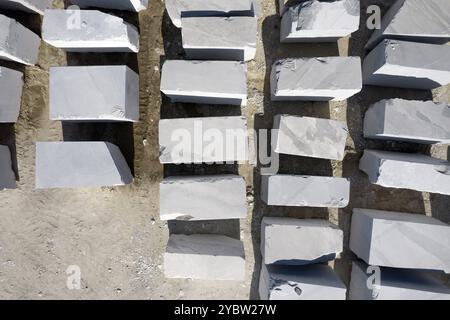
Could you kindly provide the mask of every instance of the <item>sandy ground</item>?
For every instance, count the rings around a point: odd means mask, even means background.
[[[365,87],[361,93],[345,102],[335,103],[272,103],[269,98],[268,68],[277,58],[311,56],[364,55],[363,47],[370,33],[365,28],[365,9],[368,4],[380,4],[384,11],[390,1],[362,0],[362,29],[350,39],[342,39],[337,44],[279,45],[279,18],[274,0],[262,0],[257,58],[248,64],[249,104],[243,109],[228,107],[173,104],[161,95],[159,89],[161,63],[166,59],[183,59],[179,31],[171,25],[161,0],[151,0],[151,7],[138,15],[114,12],[140,28],[142,49],[138,55],[124,54],[67,54],[42,43],[38,66],[25,68],[6,62],[0,64],[25,71],[25,85],[20,120],[14,125],[0,125],[0,143],[12,147],[19,188],[0,192],[0,299],[238,299],[257,298],[257,281],[260,267],[259,240],[259,223],[263,215],[326,218],[339,225],[345,231],[345,251],[334,267],[348,285],[351,261],[356,258],[348,249],[348,234],[352,207],[359,207],[403,211],[433,216],[450,223],[450,197],[401,190],[387,189],[370,185],[366,176],[356,168],[364,147],[430,154],[445,159],[450,158],[447,146],[426,147],[412,144],[365,141],[362,136],[362,116],[370,104],[383,98],[431,99],[450,102],[450,86],[432,92],[370,87]],[[281,157],[281,172],[350,177],[352,183],[350,207],[341,210],[331,209],[265,207],[259,199],[259,168],[250,165],[222,166],[163,166],[159,164],[157,126],[159,118],[245,114],[250,128],[271,128],[273,114],[288,113],[348,121],[350,132],[344,162],[339,162],[297,157]],[[48,120],[48,71],[51,66],[126,64],[140,73],[141,122],[135,124],[63,124]],[[135,173],[135,182],[128,187],[93,189],[59,190],[34,190],[35,141],[86,140],[105,140],[119,145]],[[222,221],[203,223],[165,223],[158,220],[158,184],[164,175],[218,173],[237,172],[246,178],[248,189],[248,219],[239,221]],[[245,282],[198,281],[165,279],[162,272],[162,258],[169,233],[220,233],[243,239],[246,248],[247,278]],[[81,268],[82,286],[80,290],[68,290],[66,270],[72,264]],[[35,32],[40,33],[40,18],[26,14],[7,12]],[[62,0],[54,0],[55,7],[63,7]]]

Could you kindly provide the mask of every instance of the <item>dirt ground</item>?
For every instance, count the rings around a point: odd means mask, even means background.
[[[386,88],[365,87],[361,93],[345,102],[335,103],[274,103],[270,101],[268,75],[272,63],[278,58],[311,56],[364,56],[364,45],[370,33],[365,27],[367,4],[378,4],[385,10],[391,1],[375,0],[361,0],[361,30],[348,39],[342,39],[336,44],[279,44],[279,18],[274,0],[262,0],[257,53],[256,59],[248,64],[249,104],[243,108],[173,104],[159,93],[161,63],[166,59],[183,59],[179,30],[173,27],[164,9],[163,0],[151,0],[150,8],[138,14],[114,12],[140,28],[141,48],[139,55],[125,54],[68,54],[42,43],[38,66],[24,68],[12,63],[0,62],[0,64],[25,71],[25,84],[20,120],[14,125],[0,125],[0,144],[9,145],[12,150],[19,188],[0,192],[0,299],[240,299],[257,298],[257,284],[261,258],[259,252],[259,224],[263,215],[300,217],[327,218],[341,227],[345,233],[345,251],[335,264],[335,270],[348,285],[351,262],[355,257],[348,249],[349,226],[352,208],[359,207],[426,214],[450,223],[450,197],[404,190],[388,189],[370,185],[366,176],[358,170],[358,162],[364,148],[426,153],[445,159],[450,159],[448,146],[429,147],[405,143],[365,141],[362,136],[362,121],[364,112],[370,104],[384,98],[428,99],[450,102],[450,86],[432,92]],[[347,121],[350,131],[345,160],[341,162],[298,157],[281,157],[281,172],[318,175],[343,176],[351,179],[351,204],[345,209],[294,208],[266,207],[259,199],[259,168],[249,164],[220,166],[162,166],[158,160],[158,119],[163,118],[195,116],[246,115],[250,128],[271,128],[273,114],[286,113],[335,119]],[[140,73],[140,104],[141,122],[134,124],[72,124],[48,121],[48,67],[70,65],[102,65],[106,64],[126,64]],[[118,144],[135,174],[135,182],[130,186],[114,188],[57,190],[34,190],[35,141],[56,141],[103,140]],[[158,220],[159,182],[165,175],[220,173],[237,172],[245,177],[248,187],[248,218],[240,221],[192,222],[165,223]],[[198,281],[165,279],[162,272],[162,256],[170,233],[219,233],[242,239],[245,245],[248,277],[245,282]],[[80,266],[82,285],[81,290],[68,290],[66,269],[72,265]],[[6,12],[36,32],[40,34],[40,18],[28,14]],[[63,8],[63,0],[54,0],[55,7]]]

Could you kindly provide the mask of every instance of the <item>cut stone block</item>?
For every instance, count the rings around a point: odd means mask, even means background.
[[[428,272],[422,271],[404,269],[386,268],[380,268],[380,284],[372,289],[368,289],[367,282],[372,283],[370,277],[372,273],[366,274],[368,266],[361,262],[353,262],[352,267],[349,295],[350,300],[450,300],[450,290],[434,276]]]
[[[83,8],[88,7],[94,7],[112,9],[130,11],[138,12],[144,10],[148,7],[149,0],[70,0],[71,3],[78,6]]]
[[[0,123],[13,123],[17,122],[20,111],[22,93],[23,83],[23,77],[22,73],[11,69],[0,66]]]
[[[278,0],[279,6],[279,12],[281,17],[289,8],[298,4],[302,2],[306,2],[306,0]]]
[[[45,10],[42,28],[43,40],[48,43],[58,48],[63,49],[68,52],[139,52],[139,34],[135,27],[127,23],[121,18],[95,10],[79,10],[79,26],[75,24],[77,21],[71,21],[70,16],[74,14],[72,10],[55,10]]]
[[[450,163],[447,161],[420,154],[411,154],[371,150],[365,150],[362,158],[358,167],[367,174],[371,183],[385,187],[409,189],[424,192],[437,193],[450,195]]]
[[[164,273],[167,278],[185,278],[205,280],[230,280],[243,281],[245,278],[245,257],[243,245],[241,241],[221,235],[203,234],[187,235],[171,234],[164,257]]]
[[[376,46],[381,40],[388,39],[403,40],[426,43],[433,43],[444,44],[450,40],[450,2],[447,0],[397,0],[383,17],[380,29],[375,29],[367,44],[366,48],[370,49]]]
[[[257,17],[187,17],[182,19],[182,37],[183,47],[189,59],[220,60],[241,60],[246,61],[254,59],[256,53]]]
[[[262,176],[261,195],[262,200],[268,205],[281,206],[296,206],[319,207],[327,207],[342,208],[347,206],[349,202],[350,186],[350,182],[344,178],[313,176],[289,175],[279,174],[271,176]]]
[[[360,17],[360,7],[359,0],[346,0],[327,2],[315,1],[307,1],[289,9],[283,14],[281,22],[281,42],[332,42],[336,41],[340,38],[347,36],[359,29]]]
[[[326,57],[322,58],[303,58],[279,60],[273,65],[271,75],[271,93],[273,101],[295,101],[299,100],[316,101],[344,100],[356,94],[361,91],[362,87],[361,62],[359,57]]]
[[[343,232],[336,226],[326,220],[314,219],[300,219],[286,218],[264,217],[262,221],[261,232],[261,250],[263,258],[263,263],[268,264],[297,265],[306,265],[334,260],[338,254],[342,252],[343,248]]]
[[[345,153],[345,146],[348,133],[347,125],[345,122],[332,120],[298,116],[282,115],[275,115],[273,128],[276,129],[272,137],[276,153],[336,160],[343,160]]]
[[[236,175],[215,175],[213,176],[168,177],[164,179],[160,184],[160,216],[161,220],[187,220],[191,221],[204,220],[238,219],[247,217],[246,196],[246,185],[243,178]]]
[[[125,185],[132,183],[133,177],[126,161],[118,147],[110,143],[104,142],[36,142],[36,189],[53,188],[101,187]]]
[[[329,266],[320,264],[308,266],[283,266],[275,265],[267,266],[263,264],[260,275],[259,292],[261,300],[346,300],[346,287],[335,273]]]
[[[367,55],[363,64],[363,84],[368,85],[405,88],[430,90],[450,83],[450,60],[446,58],[450,55],[450,45],[444,45],[428,44],[393,40],[384,40]]]
[[[51,120],[92,121],[139,121],[139,76],[133,71],[126,66],[86,66],[74,67],[56,67],[50,68],[50,96],[49,100]]]
[[[0,0],[0,8],[10,10],[16,10],[34,13],[39,13],[37,14],[44,15],[44,10],[52,6],[51,5],[53,0]]]
[[[16,21],[0,14],[0,59],[12,61],[27,65],[33,65],[37,63],[39,52],[40,43],[41,41],[39,37],[31,31]]]
[[[0,145],[0,191],[4,189],[16,189],[16,179],[15,174],[12,167],[11,153],[9,147],[4,145]]]
[[[235,116],[233,117],[206,117],[198,118],[168,119],[160,120],[159,127],[160,162],[164,164],[169,163],[174,163],[178,164],[185,163],[243,162],[248,160],[248,136],[246,120],[245,117]]]
[[[450,226],[436,219],[424,215],[364,209],[353,209],[350,240],[350,248],[356,255],[367,263],[371,265],[399,268],[438,270],[450,273]]]
[[[426,144],[441,143],[450,143],[450,106],[444,103],[436,103],[432,101],[416,101],[397,99],[389,99],[380,101],[371,106],[365,114],[364,125],[364,137],[371,139],[394,140]]]
[[[175,60],[170,60],[165,62],[162,69],[161,84],[161,91],[169,97],[174,102],[198,103],[203,104],[213,104],[246,105],[247,99],[247,71],[245,63],[241,62],[227,61],[197,61]]]

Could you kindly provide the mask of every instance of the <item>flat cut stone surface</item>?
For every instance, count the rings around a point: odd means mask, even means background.
[[[44,10],[52,6],[51,5],[53,0],[0,0],[0,8],[10,10],[16,10],[28,12],[35,13],[42,15],[44,14]]]
[[[273,128],[278,130],[271,136],[274,142],[275,150],[277,153],[336,160],[343,160],[346,141],[348,133],[347,124],[344,122],[326,119],[297,116],[283,115],[275,115]]]
[[[246,197],[246,186],[245,181],[242,177],[235,175],[213,175],[209,176],[193,176],[173,177],[165,178],[160,184],[160,216],[161,220],[186,220],[190,221],[205,220],[234,219],[244,218],[247,216]]]
[[[148,7],[149,0],[70,0],[71,4],[77,5],[83,8],[88,7],[95,7],[122,10],[138,12],[144,10]]]
[[[0,66],[0,123],[13,123],[17,122],[20,111],[22,93],[23,83],[23,77],[22,73],[11,69]]]
[[[335,259],[338,254],[342,252],[343,248],[343,232],[336,226],[326,220],[314,219],[303,219],[264,217],[262,221],[261,230],[261,250],[263,258],[263,263],[268,264],[297,265],[303,265],[329,261]]]
[[[271,176],[262,176],[261,195],[262,200],[268,205],[281,206],[295,206],[318,207],[327,207],[342,208],[347,206],[349,202],[350,188],[350,182],[344,178],[315,176],[293,175],[278,174]]]
[[[400,268],[438,270],[450,273],[450,226],[436,219],[424,215],[363,209],[353,209],[350,240],[350,248],[356,255],[370,265]]]
[[[73,15],[73,10],[62,10],[57,9],[45,11],[42,28],[43,40],[51,45],[69,52],[139,52],[139,34],[135,27],[127,23],[121,18],[95,10],[79,10],[80,23],[79,27],[72,21],[68,19]]]
[[[271,92],[272,100],[277,101],[301,100],[314,101],[335,101],[344,100],[352,96],[361,91],[362,87],[361,62],[360,57],[319,57],[315,58],[299,58],[295,59],[291,58],[277,61],[273,65],[270,79],[271,83]]]
[[[450,106],[445,103],[436,103],[432,101],[416,101],[399,99],[381,100],[371,106],[365,114],[364,123],[364,134],[365,138],[388,140],[408,141],[410,142],[427,144],[440,143],[450,143]]]
[[[6,189],[16,189],[16,179],[15,174],[12,167],[11,153],[8,146],[0,145],[0,191]]]
[[[133,177],[126,161],[118,147],[108,142],[36,142],[36,189],[55,188],[101,187],[125,185],[132,183]]]
[[[88,66],[74,67],[56,67],[50,68],[50,96],[49,100],[51,120],[94,121],[139,121],[139,78],[137,74],[126,66]]]
[[[363,156],[360,161],[359,168],[367,174],[371,183],[385,187],[409,189],[424,192],[437,193],[450,195],[450,163],[447,161],[420,154],[411,154],[371,150],[365,150]]]
[[[176,234],[171,234],[164,257],[164,273],[167,278],[185,278],[205,280],[228,280],[243,281],[245,278],[245,257],[243,245],[241,241],[221,235],[205,234],[184,235]]]

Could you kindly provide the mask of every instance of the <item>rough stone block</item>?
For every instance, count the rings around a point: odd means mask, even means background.
[[[343,232],[336,226],[326,220],[314,219],[300,219],[286,218],[264,217],[262,221],[261,230],[261,250],[264,264],[304,265],[334,260],[338,254],[342,252],[343,248]]]
[[[0,123],[16,123],[20,112],[22,92],[23,84],[23,77],[22,73],[11,69],[0,66]]]
[[[444,45],[428,44],[394,40],[384,40],[369,53],[366,57],[363,64],[363,83],[367,85],[419,89],[426,90],[430,90],[450,83],[450,60],[445,58],[450,56],[450,45]]]
[[[12,167],[11,153],[8,146],[0,145],[0,191],[4,189],[16,189],[16,179],[15,174]]]
[[[144,10],[148,7],[149,0],[70,0],[71,3],[78,6],[83,8],[90,7],[94,7],[112,9],[138,12]]]
[[[342,208],[347,206],[349,202],[350,187],[350,183],[346,178],[295,175],[289,175],[279,174],[271,176],[262,176],[261,197],[264,202],[269,205],[280,206],[295,206],[318,207],[327,207]]]
[[[436,219],[424,215],[364,209],[353,209],[350,240],[350,249],[359,257],[367,263],[371,265],[399,268],[416,269],[441,270],[450,273],[450,226]]]
[[[271,93],[273,101],[295,101],[299,100],[316,101],[344,100],[356,94],[361,91],[362,87],[361,62],[359,57],[326,57],[322,58],[303,58],[279,60],[273,65],[271,75]]]
[[[371,183],[386,187],[408,189],[424,192],[437,193],[450,195],[450,163],[447,161],[420,154],[411,154],[371,150],[365,150],[362,158],[358,167],[367,174]]]
[[[86,66],[74,67],[54,67],[50,69],[50,96],[49,100],[51,120],[94,121],[139,121],[139,78],[137,74],[126,66]]]
[[[380,101],[371,106],[365,114],[364,125],[364,137],[371,139],[394,140],[426,144],[441,143],[450,143],[450,106],[445,103],[436,103],[432,101],[416,101],[397,99],[389,99]]]
[[[110,143],[104,142],[36,142],[36,189],[53,188],[101,187],[123,185],[132,183],[133,177],[126,161],[118,147]]]
[[[337,160],[343,160],[345,153],[345,146],[348,133],[347,123],[333,120],[298,116],[282,115],[275,115],[273,128],[277,130],[272,137],[275,148],[275,152],[282,154],[286,154],[318,158]]]
[[[139,52],[139,34],[135,27],[127,23],[121,18],[95,10],[79,10],[80,19],[78,27],[70,18],[73,14],[73,10],[55,10],[45,10],[42,28],[43,40],[48,43],[58,48],[63,49],[68,52]]]
[[[44,10],[52,6],[51,5],[53,0],[0,0],[0,8],[10,10],[16,10],[34,13],[39,13],[37,14],[44,15]]]
[[[238,219],[247,217],[246,196],[246,185],[245,181],[242,177],[235,175],[215,175],[213,176],[201,176],[173,177],[165,178],[160,184],[160,216],[161,220],[187,220],[191,221],[204,220]]]
[[[164,257],[164,273],[167,278],[185,278],[205,280],[230,280],[243,281],[245,277],[245,257],[243,245],[241,241],[221,235],[203,234],[187,235],[171,234]]]
[[[215,104],[246,105],[247,99],[247,71],[245,63],[241,62],[227,61],[197,61],[175,60],[169,60],[164,63],[162,70],[161,83],[161,91],[169,97],[174,102],[181,102],[207,104]]]

